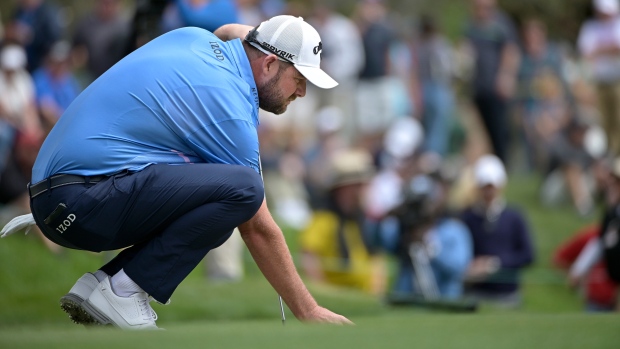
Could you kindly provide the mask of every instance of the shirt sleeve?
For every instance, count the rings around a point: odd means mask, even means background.
[[[571,267],[569,273],[574,277],[584,277],[586,273],[590,271],[594,265],[600,261],[603,256],[603,252],[604,248],[602,242],[599,238],[592,238],[582,250],[578,257]]]
[[[534,261],[534,253],[529,230],[526,220],[519,211],[513,211],[514,216],[512,221],[513,231],[512,241],[513,245],[513,249],[512,253],[502,258],[502,268],[520,268],[530,264]]]
[[[595,47],[595,40],[592,29],[592,25],[590,22],[586,22],[580,30],[577,41],[577,46],[581,54],[585,56],[591,55],[594,51]]]
[[[564,269],[568,269],[572,263],[576,260],[586,244],[593,238],[598,236],[599,229],[598,225],[592,225],[581,230],[573,237],[559,246],[553,256],[554,265]]]
[[[447,274],[460,277],[464,274],[468,267],[472,257],[472,246],[470,234],[466,226],[460,222],[455,220],[446,222],[438,228],[443,230],[439,235],[441,249],[439,253],[432,261],[433,265]]]
[[[42,71],[38,70],[33,75],[33,81],[35,89],[35,93],[37,104],[40,106],[46,103],[54,103],[53,94],[51,88],[45,79]]]

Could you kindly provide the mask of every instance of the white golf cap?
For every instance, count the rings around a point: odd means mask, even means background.
[[[620,11],[620,7],[618,1],[619,0],[594,0],[594,6],[596,10],[597,11],[604,14],[609,15],[615,15],[619,13]]]
[[[476,184],[480,187],[491,185],[497,188],[501,188],[506,184],[507,176],[504,166],[501,160],[494,155],[484,155],[477,160],[474,167],[474,175]]]
[[[333,88],[339,84],[320,68],[322,45],[320,37],[317,31],[300,17],[283,15],[276,16],[264,22],[249,32],[245,39],[249,43],[264,53],[269,54],[275,54],[280,60],[292,63],[297,70],[307,79],[312,83],[318,87],[326,89]]]

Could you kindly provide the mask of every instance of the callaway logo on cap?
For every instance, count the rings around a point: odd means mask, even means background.
[[[245,39],[249,43],[264,53],[269,54],[275,54],[280,60],[292,63],[299,72],[312,83],[318,87],[326,89],[333,88],[339,84],[320,68],[322,45],[320,37],[317,31],[300,17],[284,15],[274,17],[264,22],[249,32]]]

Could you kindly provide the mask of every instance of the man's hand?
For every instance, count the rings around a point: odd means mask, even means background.
[[[349,320],[318,305],[305,286],[298,274],[282,232],[270,214],[265,201],[254,217],[247,222],[239,226],[239,231],[251,254],[261,271],[299,321],[338,324],[352,324]]]
[[[354,325],[354,323],[349,320],[345,317],[341,315],[334,313],[327,309],[317,305],[314,309],[307,314],[298,317],[299,320],[304,322],[319,323],[324,323],[342,325]]]
[[[480,256],[472,260],[469,267],[466,275],[466,279],[471,282],[475,282],[483,280],[499,270],[501,266],[501,262],[498,257],[494,256]]]

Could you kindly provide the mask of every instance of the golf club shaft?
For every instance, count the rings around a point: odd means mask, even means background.
[[[281,312],[282,321],[283,327],[285,324],[285,320],[286,320],[285,316],[283,303],[282,298],[283,297],[279,296],[279,300]]]

